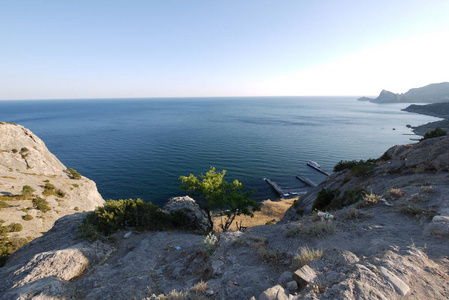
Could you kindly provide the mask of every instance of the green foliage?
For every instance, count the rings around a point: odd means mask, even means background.
[[[3,267],[7,260],[9,256],[19,248],[27,244],[28,240],[24,238],[16,238],[18,237],[10,238],[9,238],[5,236],[1,238],[0,239],[0,267]],[[0,230],[1,232],[1,227]]]
[[[73,168],[69,168],[68,171],[72,179],[81,179],[81,174],[74,169]]]
[[[3,208],[9,208],[10,205],[7,203],[3,201],[0,201],[0,210]]]
[[[11,149],[12,153],[17,153],[19,151],[16,149],[12,149],[12,151]]]
[[[39,210],[45,213],[50,210],[49,204],[46,200],[39,197],[36,198],[32,200],[33,206],[34,208]]]
[[[231,184],[224,180],[226,169],[221,172],[216,172],[216,168],[212,167],[205,175],[201,174],[199,178],[191,174],[188,176],[179,176],[182,183],[180,189],[188,191],[198,199],[199,205],[209,214],[210,231],[213,227],[213,222],[211,216],[211,211],[218,210],[223,213],[226,217],[225,223],[220,225],[223,231],[227,231],[234,220],[236,216],[243,214],[253,217],[253,212],[261,210],[259,204],[255,201],[249,198],[253,191],[243,191],[243,186],[238,180],[234,180]]]
[[[447,134],[448,133],[439,127],[437,127],[437,128],[431,131],[426,133],[422,139],[419,141],[422,141],[428,139],[437,137],[446,136]]]
[[[23,230],[23,226],[19,223],[10,223],[12,224],[8,225],[8,231],[11,232],[19,232]]]
[[[56,187],[52,184],[48,182],[47,182],[44,187],[44,191],[43,191],[42,195],[47,196],[53,195],[59,197],[63,198],[65,196],[65,192],[60,189],[56,189]]]
[[[312,206],[312,210],[319,210],[324,211],[343,208],[343,207],[351,205],[358,202],[363,199],[363,198],[366,193],[365,189],[350,190],[350,189],[346,190],[340,198],[340,193],[338,190],[328,189],[323,188],[319,193],[315,201]]]
[[[343,170],[347,169],[351,169],[352,176],[353,175],[359,177],[368,177],[370,171],[375,167],[376,161],[375,159],[367,159],[369,160],[364,160],[356,161],[358,160],[347,161],[343,161],[343,160],[337,163],[334,167],[334,172],[342,171]]]
[[[32,194],[35,190],[30,186],[28,185],[24,185],[26,186],[23,186],[21,194],[24,196],[28,196]]]
[[[127,227],[135,227],[139,229],[154,230],[164,230],[172,228],[178,228],[187,229],[187,220],[185,214],[179,211],[168,214],[164,213],[159,207],[149,202],[147,203],[140,199],[130,199],[126,200],[108,200],[103,207],[97,207],[94,212],[89,213],[83,221],[79,228],[81,233],[81,237],[90,240],[95,240],[104,235],[108,235],[120,229]]]
[[[338,198],[339,192],[338,190],[337,190],[322,188],[320,192],[318,193],[317,197],[312,206],[312,210],[326,210],[326,209],[331,203],[334,199]]]
[[[22,149],[21,147],[20,153],[28,152],[29,151],[28,148],[24,147]]]
[[[346,161],[342,160],[335,165],[333,170],[334,172],[338,172],[347,169],[351,169],[358,164],[358,161],[354,160],[350,161]]]
[[[27,214],[23,216],[22,219],[28,221],[33,219],[33,216],[32,216],[28,214]]]

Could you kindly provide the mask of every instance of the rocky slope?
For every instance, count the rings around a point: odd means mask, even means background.
[[[370,101],[376,103],[432,103],[449,101],[449,82],[442,82],[428,85],[423,87],[411,89],[405,93],[401,94],[394,93],[386,90],[382,90],[378,97],[374,99],[372,99],[365,97],[359,98],[359,101]]]
[[[20,231],[6,234],[11,238],[25,238],[30,240],[43,234],[53,227],[55,221],[63,216],[79,212],[93,210],[97,206],[103,205],[104,201],[98,191],[94,182],[84,177],[77,179],[72,179],[65,166],[48,150],[43,141],[23,126],[9,123],[0,123],[0,200],[9,205],[0,209],[0,220],[4,220],[3,225],[7,226],[12,223],[19,223],[24,228]],[[33,207],[33,199],[38,197],[46,200],[50,209],[46,212]],[[27,196],[23,195],[23,186],[28,186],[32,188]],[[46,183],[48,191],[44,191]],[[23,218],[28,215],[27,220]]]
[[[83,214],[68,215],[58,220],[52,230],[17,251],[0,271],[0,294],[3,299],[318,299],[447,299],[449,295],[449,200],[449,137],[426,140],[417,144],[391,147],[366,177],[355,177],[349,169],[335,173],[292,208],[280,224],[259,226],[239,231],[217,234],[216,239],[187,232],[137,232],[132,228],[116,233],[107,240],[90,243],[77,238],[77,224],[83,219]],[[336,220],[323,221],[316,215],[299,215],[299,208],[308,210],[322,187],[336,189],[342,193],[346,190],[364,188],[370,192],[368,197],[353,205],[331,212]],[[316,259],[311,255],[314,250]]]

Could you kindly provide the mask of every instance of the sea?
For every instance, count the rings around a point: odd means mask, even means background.
[[[347,160],[377,158],[393,145],[416,142],[409,140],[418,138],[407,125],[415,126],[438,120],[438,118],[400,111],[409,104],[379,104],[357,101],[355,97],[235,97],[231,98],[172,98],[52,100],[0,101],[0,121],[20,124],[28,128],[43,140],[50,151],[57,156],[62,163],[96,182],[99,191],[105,200],[138,198],[163,206],[170,197],[185,195],[179,188],[181,175],[206,173],[213,165],[218,171],[227,170],[225,178],[229,181],[240,180],[246,190],[255,190],[252,196],[255,200],[276,200],[280,198],[263,179],[269,178],[283,187],[298,187],[305,186],[295,176],[301,174],[316,182],[322,182],[326,176],[305,165],[310,160],[318,162],[325,171],[332,172],[333,166],[341,160]]]

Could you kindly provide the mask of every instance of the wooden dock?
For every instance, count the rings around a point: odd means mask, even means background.
[[[298,187],[284,188],[280,187],[277,183],[267,178],[263,178],[280,196],[284,198],[293,197],[298,195],[302,195],[307,194],[307,193],[310,189],[310,187]]]
[[[318,184],[308,178],[301,175],[298,175],[295,177],[307,185],[311,187],[317,187],[318,185]]]
[[[318,171],[327,176],[331,176],[329,175],[331,174],[325,171],[320,168],[313,165],[307,164],[308,166]]]

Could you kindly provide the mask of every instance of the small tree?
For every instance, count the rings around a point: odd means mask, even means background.
[[[448,135],[446,134],[448,133],[439,127],[438,127],[433,130],[426,133],[422,139],[420,141],[426,140],[426,139],[438,137],[444,136]]]
[[[213,229],[212,211],[216,210],[220,210],[226,217],[225,223],[220,225],[223,231],[227,231],[234,220],[236,216],[243,214],[253,217],[253,212],[260,210],[259,204],[255,201],[249,198],[253,191],[243,191],[243,186],[238,180],[234,180],[231,184],[224,180],[226,169],[221,172],[216,172],[216,168],[212,167],[205,175],[201,174],[199,178],[191,174],[188,176],[179,176],[182,183],[180,189],[188,191],[198,200],[198,204],[206,211],[209,219],[209,230]]]

